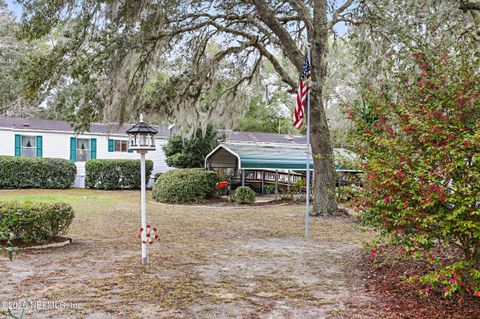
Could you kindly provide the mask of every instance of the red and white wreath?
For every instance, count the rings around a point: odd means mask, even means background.
[[[145,230],[146,234],[145,240],[142,240],[142,243],[145,244],[153,244],[155,239],[158,239],[159,237],[157,233],[157,229],[156,227],[152,227],[149,225],[147,225]],[[138,238],[141,239],[142,239],[142,234],[144,231],[143,227],[139,229],[140,233],[139,235],[138,233]]]

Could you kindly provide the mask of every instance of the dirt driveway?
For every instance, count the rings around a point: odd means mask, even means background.
[[[147,268],[140,265],[140,242],[134,237],[138,233],[139,215],[138,192],[110,192],[79,190],[55,191],[24,190],[12,192],[0,191],[0,199],[62,200],[70,203],[77,209],[77,215],[69,234],[75,241],[70,246],[40,251],[24,251],[11,262],[0,258],[0,302],[26,302],[27,308],[26,318],[375,318],[387,318],[374,312],[374,302],[364,291],[355,267],[362,241],[373,238],[370,234],[360,231],[353,221],[346,218],[311,218],[309,241],[303,240],[304,222],[304,208],[300,206],[288,206],[244,208],[211,208],[172,206],[148,203],[149,223],[160,227],[160,241],[150,246],[150,259]]]

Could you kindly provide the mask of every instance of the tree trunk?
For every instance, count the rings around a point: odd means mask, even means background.
[[[330,135],[323,103],[323,90],[325,83],[327,72],[327,66],[326,59],[328,48],[328,20],[327,16],[328,0],[316,0],[314,3],[314,20],[318,26],[309,32],[309,40],[312,45],[311,51],[312,75],[311,106],[311,143],[314,166],[313,205],[311,215],[328,215],[336,212],[338,208],[335,197],[335,170],[332,145],[331,147]]]

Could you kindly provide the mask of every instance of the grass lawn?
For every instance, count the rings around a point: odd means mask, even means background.
[[[177,206],[148,203],[149,223],[160,228],[160,241],[149,247],[149,266],[140,266],[140,242],[136,237],[140,222],[139,191],[98,191],[74,189],[70,190],[12,190],[0,191],[0,200],[63,201],[73,205],[77,213],[68,235],[75,241],[66,247],[39,251],[24,251],[11,262],[0,257],[0,301],[64,302],[66,306],[55,309],[28,309],[26,317],[41,318],[378,318],[383,317],[369,309],[372,301],[362,287],[355,265],[363,241],[372,239],[372,235],[361,231],[354,222],[346,218],[311,218],[309,242],[304,240],[304,206],[293,206],[221,208]]]

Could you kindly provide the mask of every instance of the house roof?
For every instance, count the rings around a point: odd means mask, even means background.
[[[253,143],[268,143],[291,144],[306,144],[306,137],[302,135],[294,135],[267,133],[246,132],[225,131],[226,140],[230,142]],[[73,132],[73,129],[68,121],[38,119],[31,119],[11,117],[0,117],[0,128],[11,128],[22,129]],[[91,123],[89,132],[101,134],[127,134],[127,130],[132,128],[133,124],[125,124],[119,127],[115,124],[95,123]],[[166,137],[170,135],[169,130],[156,126],[152,126],[152,128],[158,130],[157,136],[162,137]]]
[[[275,169],[306,170],[306,160],[307,150],[305,144],[295,144],[297,145],[281,144],[253,143],[223,143],[213,150],[206,158],[205,163],[206,167],[212,168],[219,167],[235,167],[241,169]],[[355,154],[345,149],[334,149],[334,155],[338,161],[340,157],[352,160],[355,158]],[[355,171],[341,165],[336,160],[336,171]],[[310,169],[313,169],[313,162],[310,156]]]
[[[65,121],[54,120],[36,119],[17,118],[9,117],[0,117],[0,128],[13,128],[18,129],[41,130],[53,131],[72,132],[74,131],[70,124]],[[108,134],[127,134],[126,131],[134,125],[132,124],[126,124],[119,126],[114,124],[98,123],[91,123],[89,133]],[[168,130],[155,126],[151,126],[158,131],[158,136],[163,137],[170,135]]]

